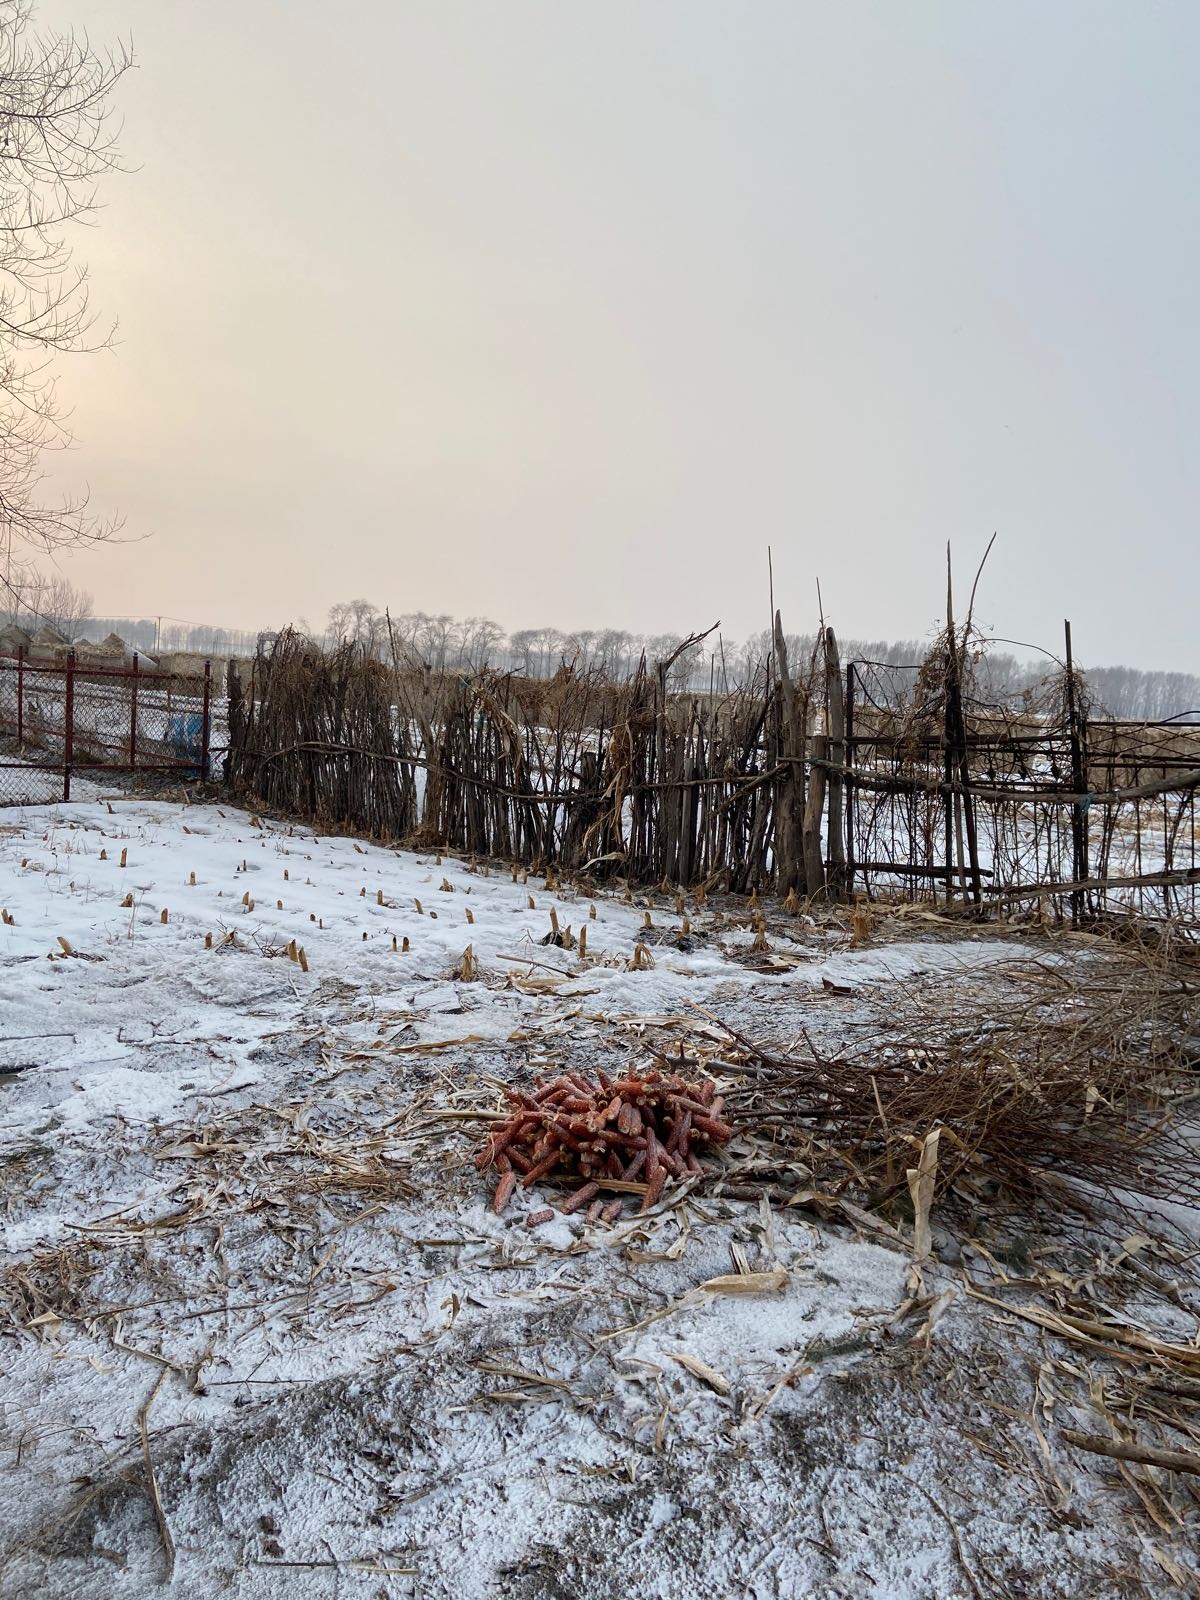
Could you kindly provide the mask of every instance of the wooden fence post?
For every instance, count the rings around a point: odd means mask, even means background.
[[[943,737],[943,773],[945,785],[944,806],[944,830],[946,873],[946,907],[954,905],[955,895],[956,852],[955,847],[955,798],[953,793],[954,759],[952,740],[952,717],[948,694],[944,710]]]
[[[839,653],[836,638],[832,628],[827,626],[824,631],[827,723],[831,769],[828,776],[828,813],[826,851],[828,863],[828,889],[833,900],[844,900],[846,892],[846,858],[843,835],[843,808],[844,778],[841,770],[846,764],[846,721]]]
[[[962,694],[962,660],[954,620],[950,545],[947,549],[947,584],[946,649],[944,684],[944,767],[947,786],[947,904],[951,897],[950,858],[954,841],[952,835],[965,825],[967,854],[971,875],[971,897],[977,907],[982,907],[982,888],[974,808],[971,790],[968,738]],[[964,901],[967,896],[966,863],[960,835],[958,842],[958,864]],[[963,651],[966,646],[970,625],[970,611],[968,607],[968,621],[963,634]],[[953,789],[956,773],[959,781],[958,792]]]
[[[821,825],[824,806],[830,742],[827,735],[819,734],[813,738],[813,761],[808,778],[807,796],[804,811],[802,839],[807,898],[812,899],[826,892],[825,868],[821,846]]]
[[[71,650],[67,654],[65,688],[64,733],[64,787],[63,800],[68,803],[70,799],[71,776],[74,748],[74,693],[75,651]]]
[[[211,720],[211,662],[206,660],[204,666],[201,742],[201,755],[200,774],[201,782],[207,783],[209,779]]]
[[[139,654],[135,651],[132,658],[131,679],[131,700],[129,750],[130,771],[136,771],[137,761],[137,710],[139,675]]]
[[[775,787],[775,827],[776,889],[781,895],[798,886],[811,898],[823,884],[823,870],[818,876],[818,882],[810,882],[803,852],[803,834],[805,810],[805,706],[799,705],[790,673],[787,648],[779,610],[774,615],[774,642],[780,694],[779,755],[784,769]]]
[[[854,665],[851,661],[846,667],[845,712],[845,763],[847,771],[844,789],[845,811],[845,891],[847,898],[851,898],[854,891],[855,859],[855,839],[854,830],[856,797],[853,774],[854,766],[854,722],[856,674]]]
[[[232,785],[239,781],[245,757],[247,717],[242,682],[235,660],[231,658],[226,664],[225,689],[227,704],[227,736],[228,746],[224,774],[226,783]]]
[[[23,752],[24,742],[24,669],[25,651],[24,646],[18,646],[17,659],[17,734],[18,750]]]
[[[1064,620],[1066,668],[1066,693],[1071,761],[1072,786],[1076,796],[1083,796],[1086,786],[1084,752],[1080,729],[1072,646],[1072,633],[1070,620]],[[1072,833],[1073,879],[1077,884],[1087,880],[1088,850],[1086,804],[1082,799],[1076,799],[1072,806]],[[1078,926],[1084,907],[1084,891],[1072,891],[1070,899],[1072,927]]]
[[[946,688],[948,734],[953,743],[954,755],[952,766],[957,768],[957,772],[962,821],[965,829],[967,861],[969,865],[971,898],[977,907],[982,907],[982,886],[978,847],[974,801],[971,791],[971,780],[967,730],[962,694],[961,657],[952,628],[949,634],[949,667]],[[960,874],[964,870],[960,847]],[[966,880],[964,874],[963,881],[965,895]]]

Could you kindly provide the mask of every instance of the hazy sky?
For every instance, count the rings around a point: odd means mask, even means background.
[[[42,22],[73,22],[99,41],[132,34],[140,66],[119,91],[132,174],[112,182],[99,228],[80,237],[99,305],[121,319],[117,351],[64,367],[80,446],[53,466],[57,481],[82,482],[144,542],[71,560],[66,572],[94,592],[97,608],[243,626],[321,619],[331,600],[362,594],[394,609],[490,614],[505,625],[684,630],[716,620],[738,637],[766,622],[766,544],[774,546],[776,595],[795,630],[814,621],[816,575],[832,620],[848,635],[920,635],[944,610],[943,546],[953,539],[964,586],[991,532],[999,532],[980,609],[998,633],[1057,646],[1069,613],[1082,659],[1200,670],[1197,620],[1198,61],[1200,5],[1121,0],[666,3],[662,0],[426,1],[42,0]]]

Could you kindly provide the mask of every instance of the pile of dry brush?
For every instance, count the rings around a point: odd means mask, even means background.
[[[1058,961],[1015,962],[1007,967],[994,1011],[971,999],[950,1014],[926,1013],[919,1033],[907,1024],[843,1055],[777,1055],[740,1036],[742,1082],[728,1094],[730,1114],[749,1135],[755,1152],[746,1165],[759,1174],[801,1172],[814,1188],[875,1208],[912,1197],[918,1170],[940,1200],[974,1205],[995,1199],[1008,1208],[1088,1218],[1108,1208],[1127,1215],[1151,1213],[1162,1202],[1200,1205],[1200,1148],[1194,1119],[1200,1082],[1200,948],[1170,932],[1149,942],[1096,940],[1068,947]]]
[[[898,1022],[845,1054],[778,1054],[730,1028],[727,1046],[630,1070],[617,1080],[567,1073],[526,1092],[503,1090],[511,1109],[493,1123],[475,1165],[497,1171],[496,1210],[542,1179],[574,1186],[560,1209],[600,1217],[621,1210],[598,1199],[602,1189],[641,1196],[646,1209],[674,1178],[716,1180],[724,1193],[765,1191],[784,1201],[798,1192],[911,1220],[916,1212],[970,1221],[982,1206],[1000,1214],[1095,1221],[1104,1214],[1143,1220],[1166,1204],[1200,1205],[1200,945],[1169,929],[1140,939],[1079,938],[1049,959],[1014,961],[941,1009],[926,1007],[919,1032]]]

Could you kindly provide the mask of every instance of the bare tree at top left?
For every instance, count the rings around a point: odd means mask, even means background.
[[[134,61],[128,48],[97,52],[83,35],[36,28],[34,0],[0,0],[0,578],[11,582],[14,552],[57,552],[111,539],[119,524],[92,512],[87,494],[52,500],[42,493],[45,452],[71,444],[67,416],[56,393],[56,369],[60,356],[99,350],[111,344],[116,325],[100,324],[90,303],[87,268],[74,260],[72,241],[75,230],[95,217],[101,180],[121,167],[117,128],[112,121],[113,90]]]

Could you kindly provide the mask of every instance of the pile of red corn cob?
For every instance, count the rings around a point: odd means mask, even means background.
[[[711,1079],[691,1081],[652,1066],[613,1080],[597,1071],[595,1083],[572,1071],[539,1085],[532,1093],[503,1090],[514,1109],[492,1125],[475,1163],[482,1172],[494,1165],[499,1175],[494,1201],[495,1213],[503,1212],[519,1182],[526,1190],[542,1178],[583,1180],[558,1208],[566,1215],[588,1206],[588,1221],[613,1221],[622,1211],[621,1199],[607,1203],[597,1198],[602,1188],[636,1185],[644,1211],[659,1199],[667,1178],[702,1171],[695,1145],[727,1143],[733,1130],[722,1117],[723,1101]],[[528,1225],[550,1219],[553,1211],[530,1213]]]

